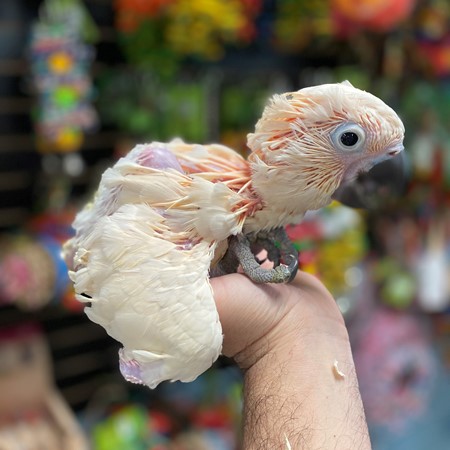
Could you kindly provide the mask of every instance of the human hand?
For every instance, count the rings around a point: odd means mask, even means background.
[[[348,449],[369,450],[371,446],[347,331],[343,318],[332,296],[320,281],[311,275],[299,273],[292,283],[286,285],[270,284],[255,284],[243,274],[233,274],[211,279],[216,303],[224,334],[223,354],[234,359],[244,372],[244,421],[243,450],[265,449],[276,450],[323,448],[328,449]]]
[[[277,347],[283,347],[301,339],[310,339],[319,334],[332,335],[340,339],[349,340],[344,321],[334,299],[322,283],[316,277],[300,271],[291,284],[255,284],[243,274],[233,274],[211,279],[214,295],[224,334],[223,354],[235,359],[241,368],[247,369],[266,353],[276,351]]]

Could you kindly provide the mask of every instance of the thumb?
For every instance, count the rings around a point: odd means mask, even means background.
[[[280,290],[281,286],[265,284],[255,284],[245,275],[236,273],[210,279],[216,304],[224,335],[223,352],[226,356],[233,357],[266,334],[280,318],[280,310],[283,303],[279,297],[281,296]]]

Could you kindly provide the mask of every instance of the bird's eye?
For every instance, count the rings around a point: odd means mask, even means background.
[[[353,132],[346,132],[341,134],[340,139],[341,142],[344,146],[351,147],[355,145],[358,142],[359,138],[357,134]]]
[[[335,130],[333,132],[331,136],[333,142],[337,149],[347,152],[350,151],[357,151],[363,148],[364,143],[365,139],[365,134],[364,129],[360,126],[356,124],[350,123],[345,124],[341,125]]]

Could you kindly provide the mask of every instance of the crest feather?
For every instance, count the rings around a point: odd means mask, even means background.
[[[342,81],[340,84],[346,86],[354,88],[354,86],[347,80]]]

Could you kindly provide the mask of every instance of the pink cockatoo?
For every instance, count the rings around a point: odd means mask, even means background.
[[[249,157],[245,159],[226,146],[188,144],[178,140],[167,143],[155,142],[137,146],[104,173],[94,199],[77,216],[73,225],[77,234],[63,248],[78,300],[86,303],[85,312],[91,320],[103,326],[109,335],[124,344],[119,353],[121,373],[129,381],[153,387],[165,380],[191,381],[210,367],[220,354],[222,345],[222,330],[209,281],[210,277],[238,270],[238,266],[256,282],[289,282],[297,270],[297,253],[284,233],[284,225],[299,222],[308,210],[315,210],[329,204],[338,187],[374,165],[398,154],[403,148],[404,126],[395,112],[378,98],[344,82],[311,87],[272,97],[253,133],[248,135]],[[275,267],[263,269],[255,254],[262,248],[266,249]]]

